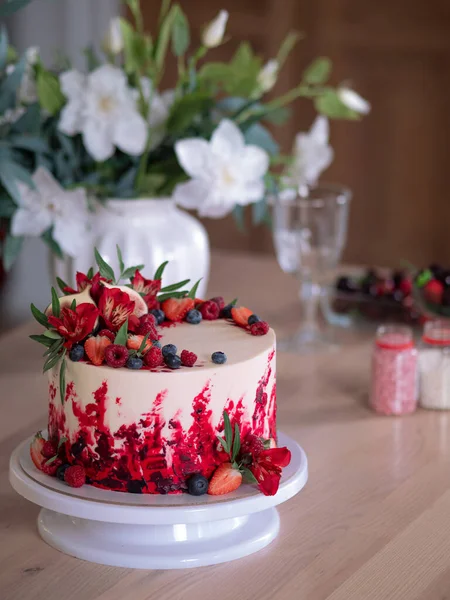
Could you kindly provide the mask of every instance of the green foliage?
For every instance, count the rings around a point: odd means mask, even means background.
[[[351,110],[347,106],[343,104],[335,90],[331,88],[326,88],[322,94],[316,98],[314,102],[316,110],[320,113],[332,119],[338,119],[359,120],[361,119],[361,115],[355,111]]]
[[[0,17],[4,18],[11,15],[17,11],[23,8],[32,2],[34,0],[4,0],[0,8]]]
[[[59,81],[56,75],[39,66],[36,77],[37,93],[41,107],[51,115],[56,115],[65,104],[65,99],[62,93]]]
[[[330,59],[324,57],[320,57],[313,61],[305,71],[303,75],[303,81],[308,84],[313,85],[323,84],[326,83],[330,75],[332,66]]]

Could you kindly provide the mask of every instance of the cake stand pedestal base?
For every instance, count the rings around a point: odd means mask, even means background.
[[[279,490],[275,496],[264,496],[253,486],[243,485],[235,492],[227,496],[211,496],[193,497],[186,495],[150,496],[104,491],[88,486],[78,489],[69,488],[65,484],[38,471],[31,462],[28,451],[30,440],[25,441],[12,454],[10,464],[10,481],[16,491],[29,500],[43,507],[38,518],[38,529],[41,536],[49,545],[69,555],[92,562],[119,567],[151,569],[168,569],[189,568],[216,564],[244,557],[266,547],[278,535],[280,520],[275,506],[289,499],[303,488],[308,478],[307,460],[304,451],[291,439],[280,433],[279,445],[288,446],[292,453],[292,462],[284,471]]]

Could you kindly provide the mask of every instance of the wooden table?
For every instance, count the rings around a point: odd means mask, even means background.
[[[369,371],[370,339],[367,332],[350,334],[339,353],[306,357],[278,355],[278,388],[279,428],[297,440],[309,454],[310,480],[303,492],[280,507],[282,529],[277,540],[261,552],[238,562],[187,571],[136,571],[89,564],[58,553],[40,540],[35,526],[39,508],[18,496],[7,483],[9,455],[18,443],[46,424],[46,384],[41,372],[41,348],[26,339],[31,330],[30,323],[3,337],[0,343],[1,418],[0,423],[0,599],[8,600],[175,600],[180,599],[249,600],[441,600],[450,597],[450,414],[420,411],[406,418],[378,418],[366,408]],[[281,335],[293,326],[298,314],[295,282],[281,273],[273,259],[218,253],[213,260],[212,295],[225,290],[267,317]]]

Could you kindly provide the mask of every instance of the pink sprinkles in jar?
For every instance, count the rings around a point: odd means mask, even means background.
[[[372,383],[370,397],[370,405],[376,412],[386,415],[400,415],[412,413],[416,410],[418,399],[417,379],[418,369],[418,353],[413,340],[413,333],[411,328],[402,326],[380,326],[377,331],[372,360]]]

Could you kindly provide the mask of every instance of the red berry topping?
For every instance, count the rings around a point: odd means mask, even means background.
[[[85,351],[89,359],[93,365],[99,366],[103,363],[105,356],[105,351],[108,346],[111,345],[111,340],[104,336],[94,336],[87,339],[84,346]]]
[[[187,350],[183,350],[180,355],[181,359],[182,365],[189,367],[193,367],[197,360],[197,355],[194,353]]]
[[[57,453],[57,449],[54,444],[50,441],[45,441],[41,451],[42,456],[47,459],[54,457]]]
[[[158,339],[158,336],[156,328],[156,320],[153,314],[144,314],[140,319],[139,327],[137,329],[137,333],[144,336],[149,333],[149,339],[152,340]]]
[[[252,434],[248,434],[242,442],[240,450],[241,454],[249,454],[253,457],[258,457],[261,452],[265,449],[262,439]]]
[[[168,320],[174,322],[181,322],[189,311],[194,307],[194,299],[190,298],[170,298],[161,304],[162,309],[164,312]]]
[[[405,296],[409,296],[412,292],[412,283],[410,279],[403,279],[400,284],[399,288]]]
[[[67,468],[64,474],[64,480],[69,486],[74,488],[78,488],[84,485],[86,481],[86,476],[84,467],[80,465],[74,465]]]
[[[254,314],[253,311],[245,307],[234,307],[231,311],[232,318],[236,324],[242,327],[246,327],[248,324],[248,320],[251,315]]]
[[[105,351],[105,358],[107,365],[113,368],[119,368],[124,367],[128,359],[129,355],[128,350],[125,346],[116,344],[112,344],[107,347]]]
[[[151,368],[155,368],[164,365],[164,360],[161,349],[153,345],[145,355],[143,359],[146,366]]]
[[[220,309],[218,304],[214,300],[210,300],[205,302],[200,306],[199,310],[204,320],[214,320],[218,319],[220,313]]]
[[[215,297],[211,299],[211,301],[216,303],[219,307],[219,310],[221,310],[225,307],[225,303],[224,298],[219,296],[220,297]]]
[[[107,338],[113,342],[114,342],[115,336],[114,332],[111,331],[107,329],[103,329],[99,331],[98,336],[102,336]]]
[[[439,304],[441,303],[444,290],[444,285],[439,281],[435,279],[431,279],[424,287],[424,295],[428,302],[435,304]]]
[[[230,462],[222,463],[215,471],[210,481],[208,489],[208,494],[213,495],[221,495],[230,493],[238,488],[242,482],[242,475],[238,469],[233,466]]]
[[[269,326],[267,322],[263,321],[259,321],[255,323],[253,323],[250,327],[250,331],[252,335],[257,336],[261,336],[267,334],[269,330]]]

